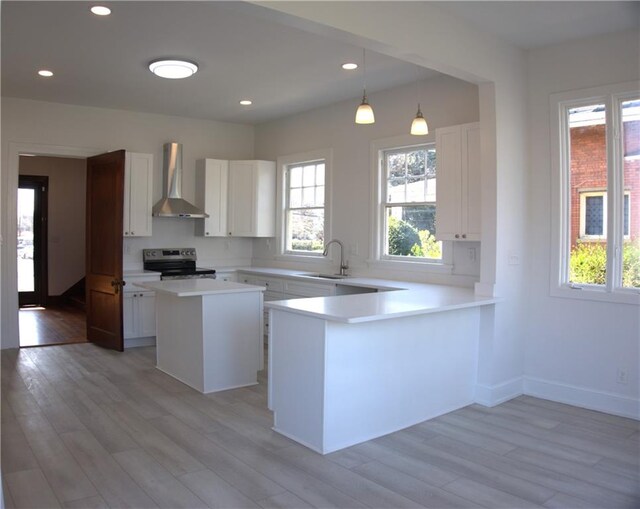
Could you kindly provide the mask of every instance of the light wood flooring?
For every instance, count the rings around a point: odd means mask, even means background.
[[[491,409],[474,405],[415,426],[323,457],[271,431],[272,414],[266,409],[265,372],[257,386],[204,396],[155,369],[153,348],[132,349],[121,354],[84,344],[2,351],[2,476],[6,507],[47,507],[286,508],[331,507],[353,508],[462,507],[515,508],[640,508],[639,478],[639,422],[530,397],[521,397]]]
[[[86,316],[84,311],[69,305],[52,305],[44,307],[29,307],[21,308],[19,312],[20,342],[21,347],[40,346],[86,342]]]

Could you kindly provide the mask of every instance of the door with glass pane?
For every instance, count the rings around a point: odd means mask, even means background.
[[[46,304],[47,288],[47,203],[48,177],[44,176],[20,175],[19,180],[17,207],[17,257],[19,302],[20,306],[31,305],[42,305]]]

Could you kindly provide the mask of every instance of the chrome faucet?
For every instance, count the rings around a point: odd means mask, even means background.
[[[347,276],[348,264],[344,259],[344,246],[342,242],[334,238],[325,244],[325,248],[323,252],[323,256],[328,256],[329,246],[333,243],[337,243],[340,247],[340,269],[339,274],[342,276]]]

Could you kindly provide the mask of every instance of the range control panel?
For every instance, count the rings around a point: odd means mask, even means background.
[[[143,249],[143,261],[145,262],[155,260],[161,261],[164,260],[186,260],[195,261],[197,257],[195,248],[155,248],[153,249]]]

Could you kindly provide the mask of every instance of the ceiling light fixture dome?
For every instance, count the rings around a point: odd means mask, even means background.
[[[97,6],[92,6],[90,10],[94,14],[100,16],[107,16],[111,14],[111,9],[105,6],[99,5],[95,5]]]
[[[38,71],[38,74],[43,77],[51,77],[55,74],[52,71],[44,69]]]
[[[253,101],[249,99],[244,99],[239,101],[239,104],[245,106],[252,105],[253,103]]]
[[[196,63],[184,60],[172,59],[159,59],[149,63],[149,70],[157,76],[168,79],[181,79],[189,77],[196,73],[198,70],[198,66]]]
[[[344,63],[341,65],[342,69],[347,70],[354,70],[358,68],[358,64],[357,63],[347,62],[348,63]]]

